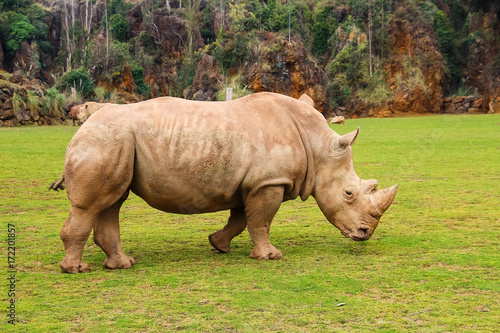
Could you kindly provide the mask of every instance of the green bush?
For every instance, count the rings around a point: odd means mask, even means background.
[[[337,28],[338,24],[332,16],[331,11],[332,8],[330,6],[326,6],[316,14],[315,22],[313,26],[313,41],[312,43],[314,51],[317,55],[322,55],[326,53],[328,45],[328,41],[333,33]]]
[[[37,112],[41,110],[40,100],[38,96],[34,93],[36,92],[30,90],[29,92],[28,90],[28,97],[26,103],[27,108],[33,112]]]
[[[234,41],[232,44],[232,52],[231,52],[234,59],[234,63],[238,66],[242,66],[250,55],[248,44],[249,41],[247,37],[241,33],[237,33],[234,37]]]
[[[35,36],[36,30],[34,26],[30,24],[28,19],[22,14],[17,13],[12,15],[9,26],[10,30],[10,38],[7,42],[7,46],[11,54],[13,54],[20,49],[22,41],[31,39]]]
[[[111,44],[109,63],[111,69],[112,68],[117,67],[121,68],[123,64],[127,62],[130,63],[132,62],[132,57],[130,53],[130,46],[128,43],[124,43],[114,40]]]
[[[176,86],[176,90],[177,96],[183,96],[184,90],[192,85],[194,78],[196,69],[193,63],[192,63],[186,58],[182,63],[179,69],[178,75],[175,81]]]
[[[65,111],[64,113],[65,98],[64,94],[60,93],[55,87],[53,87],[49,89],[48,88],[47,93],[44,97],[43,101],[42,110],[44,115],[54,117],[64,117]]]
[[[94,89],[94,93],[97,98],[99,101],[103,101],[104,100],[106,95],[106,91],[104,87],[97,87]]]
[[[120,15],[124,16],[125,12],[133,6],[132,4],[125,3],[125,1],[123,0],[111,0],[109,3],[108,11],[108,15],[120,14]]]
[[[47,36],[48,31],[48,27],[44,20],[46,15],[46,11],[38,4],[33,4],[26,10],[28,20],[35,29],[34,35],[36,39],[41,40],[45,40]]]
[[[455,32],[452,25],[444,12],[440,10],[436,10],[434,16],[434,29],[440,44],[441,53],[445,56],[450,73],[452,82],[460,82],[463,75],[459,68],[458,49],[455,43],[454,36],[455,38]]]
[[[358,99],[363,101],[366,104],[383,104],[393,99],[393,94],[391,90],[387,86],[385,82],[385,74],[381,71],[375,71],[372,78],[368,78],[368,84],[366,88],[359,89],[356,93]]]
[[[117,40],[121,42],[123,42],[127,41],[128,36],[129,32],[129,25],[127,21],[123,16],[119,14],[114,14],[116,15],[111,16],[109,20],[109,23],[112,36]]]
[[[343,74],[346,79],[346,84],[352,87],[363,86],[367,84],[364,81],[364,73],[368,71],[366,64],[366,53],[364,49],[353,45],[347,45],[333,60],[329,66],[328,73],[330,77],[335,77],[336,75]]]
[[[77,92],[79,92],[84,98],[88,97],[94,86],[93,82],[92,82],[87,73],[82,70],[75,70],[77,71],[72,71],[65,74],[62,79],[62,85],[66,91],[71,91],[71,88],[75,88]]]
[[[16,93],[14,93],[12,102],[13,106],[13,110],[17,112],[18,111],[26,108],[26,106],[24,98],[20,95]]]
[[[336,77],[328,84],[326,88],[327,92],[327,97],[329,101],[331,107],[344,106],[351,95],[352,91],[348,84],[347,84],[345,75],[340,74]]]
[[[134,65],[132,67],[132,74],[137,87],[137,92],[140,94],[148,97],[151,96],[151,87],[144,82],[144,69],[141,67]]]

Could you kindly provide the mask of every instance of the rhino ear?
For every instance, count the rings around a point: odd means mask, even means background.
[[[349,146],[353,145],[359,133],[359,126],[355,131],[351,132],[339,137],[336,141],[336,146],[341,149],[345,149]]]

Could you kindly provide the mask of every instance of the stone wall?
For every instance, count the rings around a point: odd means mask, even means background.
[[[467,113],[471,114],[484,113],[488,113],[488,108],[483,105],[483,98],[474,96],[457,96],[452,98],[450,97],[444,99],[444,113],[461,114]]]
[[[62,124],[65,119],[64,111],[55,113],[51,111],[44,112],[42,107],[43,99],[46,93],[42,87],[38,87],[27,85],[26,86],[11,82],[15,80],[14,76],[9,80],[0,73],[0,127],[10,127],[33,124],[41,125]],[[32,95],[32,103],[27,102],[30,90]]]

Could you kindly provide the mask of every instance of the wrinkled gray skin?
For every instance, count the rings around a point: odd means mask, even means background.
[[[322,115],[308,104],[285,96],[269,93],[259,93],[229,102],[197,102],[165,97],[134,104],[108,106],[97,112],[85,122],[68,145],[63,177],[52,187],[56,190],[64,180],[71,205],[70,214],[61,231],[61,237],[65,245],[66,255],[60,266],[66,273],[90,272],[89,266],[82,261],[83,248],[93,227],[95,243],[106,253],[105,268],[126,268],[136,263],[134,259],[125,255],[121,247],[118,216],[120,208],[131,190],[156,209],[172,213],[191,214],[230,210],[230,216],[226,227],[208,236],[211,244],[221,252],[229,252],[231,239],[247,228],[254,245],[250,257],[262,260],[282,258],[282,253],[269,243],[270,225],[282,202],[300,197],[305,201],[311,194],[328,220],[346,236],[358,241],[370,239],[383,212],[389,207],[397,191],[397,185],[385,190],[377,190],[377,180],[361,180],[354,172],[351,147],[358,134],[358,130],[342,136],[330,129]]]

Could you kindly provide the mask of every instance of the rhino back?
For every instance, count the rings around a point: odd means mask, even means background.
[[[91,117],[85,125],[97,128],[99,123],[106,123],[133,134],[135,150],[133,177],[130,188],[152,206],[161,210],[177,213],[195,213],[216,211],[241,206],[246,195],[253,189],[268,185],[284,185],[289,200],[297,196],[304,181],[308,162],[303,142],[298,131],[296,122],[290,114],[289,105],[290,100],[273,94],[256,94],[248,97],[229,102],[195,102],[172,98],[162,98],[124,106],[109,107]]]

